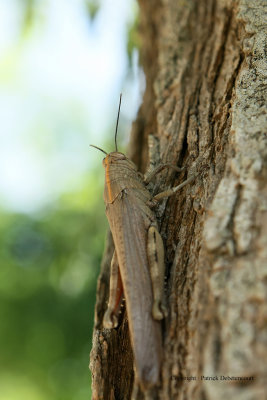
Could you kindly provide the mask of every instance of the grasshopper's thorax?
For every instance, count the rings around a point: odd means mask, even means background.
[[[135,187],[141,181],[138,174],[136,165],[122,153],[118,152],[110,152],[103,160],[103,165],[105,169],[105,182],[104,199],[106,203],[112,203],[121,192],[125,189],[131,187]]]

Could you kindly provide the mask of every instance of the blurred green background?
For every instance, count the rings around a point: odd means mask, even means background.
[[[102,154],[88,146],[92,143],[109,151],[113,150],[113,139],[119,95],[123,91],[123,99],[119,132],[120,149],[125,149],[132,121],[135,117],[144,87],[144,76],[138,65],[138,40],[137,31],[138,9],[135,0],[1,0],[0,25],[0,172],[0,400],[82,400],[91,398],[89,360],[92,337],[96,282],[99,271],[107,224],[104,212]]]

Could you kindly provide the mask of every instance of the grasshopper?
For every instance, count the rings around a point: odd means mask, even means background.
[[[194,176],[188,179],[180,185],[161,193],[153,197],[146,186],[157,173],[167,166],[181,171],[181,169],[168,164],[160,165],[144,179],[133,162],[117,149],[117,134],[121,100],[121,95],[120,99],[115,134],[115,152],[108,153],[96,146],[91,145],[106,154],[103,163],[105,170],[105,178],[104,197],[107,217],[115,245],[115,250],[111,261],[110,288],[108,307],[105,313],[103,323],[105,328],[110,329],[118,326],[118,319],[123,293],[125,297],[129,328],[134,357],[135,376],[138,383],[144,388],[152,386],[158,382],[162,358],[162,335],[160,322],[167,314],[164,296],[164,275],[165,271],[164,258],[164,248],[153,207],[161,198],[170,196],[186,184],[193,180]]]

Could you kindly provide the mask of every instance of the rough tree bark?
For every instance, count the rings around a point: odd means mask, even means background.
[[[161,381],[154,394],[147,394],[147,399],[264,399],[266,387],[267,333],[266,283],[267,277],[267,197],[266,82],[266,23],[267,5],[265,0],[164,0],[158,1],[140,0],[142,51],[141,55],[147,83],[142,106],[133,127],[129,154],[143,173],[148,165],[148,135],[153,135],[155,144],[154,153],[161,161],[181,166],[186,164],[187,172],[178,175],[170,171],[164,171],[156,179],[156,191],[179,184],[190,173],[199,172],[197,179],[163,204],[160,209],[160,225],[166,251],[166,268],[169,315],[162,325],[164,336],[164,358]],[[131,399],[133,379],[132,358],[125,314],[118,330],[103,330],[101,323],[108,296],[108,274],[113,243],[109,238],[103,261],[98,286],[96,317],[91,363],[94,399]],[[253,377],[253,380],[205,380],[200,377]],[[143,399],[143,393],[137,393],[136,398]]]

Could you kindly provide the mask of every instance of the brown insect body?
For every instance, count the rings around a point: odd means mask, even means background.
[[[138,381],[144,386],[156,384],[158,380],[162,355],[162,338],[160,322],[154,319],[152,315],[153,299],[153,293],[147,253],[148,230],[151,225],[157,226],[155,215],[146,203],[153,198],[145,186],[141,175],[133,162],[120,152],[111,152],[104,158],[103,163],[105,170],[105,182],[104,199],[106,206],[106,213],[114,241],[124,292],[131,339],[135,362],[135,368]]]
[[[99,147],[91,145],[106,154],[103,163],[105,170],[105,181],[104,198],[106,206],[106,212],[115,245],[115,250],[111,261],[110,280],[110,289],[108,307],[103,318],[103,326],[108,329],[115,328],[118,324],[118,313],[123,290],[126,300],[126,306],[131,340],[133,351],[136,380],[144,388],[154,385],[158,382],[162,357],[162,338],[160,321],[167,316],[167,310],[164,292],[164,281],[165,271],[163,242],[158,229],[155,215],[149,206],[165,197],[171,196],[194,179],[196,175],[193,175],[179,185],[159,193],[153,197],[144,184],[152,180],[154,176],[164,168],[171,168],[181,172],[181,168],[168,164],[160,164],[144,178],[137,170],[136,165],[122,153],[117,151],[117,132],[121,101],[121,94],[115,133],[115,145],[116,151],[109,154]]]

